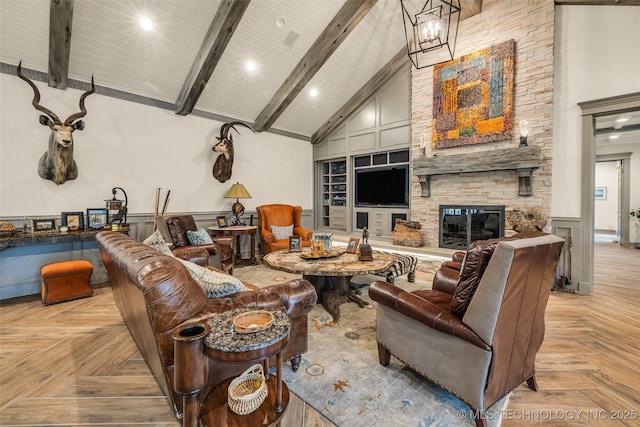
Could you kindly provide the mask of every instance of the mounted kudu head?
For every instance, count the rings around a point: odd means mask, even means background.
[[[215,179],[222,183],[228,180],[232,174],[232,168],[234,157],[234,152],[232,134],[229,132],[233,129],[239,134],[234,125],[242,125],[255,133],[255,131],[249,126],[243,122],[236,121],[223,124],[220,130],[220,136],[215,138],[219,141],[213,146],[212,150],[215,152],[222,153],[217,158],[214,164],[212,173]]]
[[[72,133],[76,130],[83,130],[84,122],[80,119],[87,114],[84,103],[86,97],[96,91],[92,75],[91,88],[80,97],[79,106],[81,111],[70,116],[63,122],[50,110],[40,105],[40,94],[35,84],[21,73],[21,61],[17,69],[17,76],[28,83],[32,88],[34,92],[32,103],[35,109],[44,113],[39,119],[40,124],[48,126],[51,130],[47,151],[39,158],[38,173],[41,178],[53,181],[58,185],[62,184],[68,180],[77,179],[78,171],[76,163],[73,159],[73,140]]]

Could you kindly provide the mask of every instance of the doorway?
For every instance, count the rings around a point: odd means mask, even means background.
[[[594,208],[594,238],[595,242],[606,242],[617,243],[622,242],[620,224],[621,226],[621,186],[622,160],[617,160],[599,161],[597,155],[595,167],[595,185]]]
[[[580,228],[577,237],[581,244],[579,248],[575,247],[577,253],[573,265],[577,267],[575,272],[580,284],[578,291],[587,294],[591,294],[593,290],[594,278],[594,215],[595,173],[597,130],[597,121],[619,114],[630,113],[640,117],[640,93],[631,94],[579,103],[582,113],[582,171],[581,176],[583,184],[581,198],[581,213]],[[608,138],[607,134],[613,134],[618,131],[613,125],[611,129],[601,127],[598,133],[600,138]],[[629,200],[622,200],[621,216],[624,212],[629,213]],[[626,227],[628,233],[628,218],[627,221],[621,221],[620,227],[622,236]],[[640,130],[640,126],[632,125],[635,131]],[[623,187],[623,195],[625,191]]]

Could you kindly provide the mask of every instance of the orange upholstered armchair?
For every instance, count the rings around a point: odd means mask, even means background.
[[[309,247],[313,232],[304,228],[301,226],[301,217],[302,207],[282,204],[272,204],[257,206],[258,220],[258,228],[262,243],[261,249],[264,255],[277,250],[288,248],[288,237],[292,235],[302,236],[302,247]]]

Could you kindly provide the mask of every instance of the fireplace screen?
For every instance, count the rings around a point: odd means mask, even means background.
[[[474,241],[500,237],[504,236],[504,206],[474,206],[452,205],[440,205],[439,246],[443,248],[460,249],[465,249]]]

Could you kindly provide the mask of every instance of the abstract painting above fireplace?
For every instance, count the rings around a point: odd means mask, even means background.
[[[506,140],[510,139],[513,126],[514,62],[515,40],[510,40],[471,53],[447,62],[434,66],[433,101],[432,146],[437,149]]]
[[[440,205],[439,208],[439,247],[443,248],[460,249],[466,249],[474,240],[483,240],[500,237],[504,236],[505,222],[505,206],[452,205]]]

